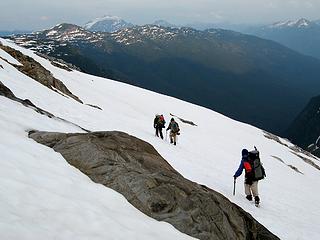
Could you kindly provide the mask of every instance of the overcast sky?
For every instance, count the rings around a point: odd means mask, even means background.
[[[106,15],[115,15],[136,24],[150,23],[158,19],[164,19],[170,22],[177,24],[196,22],[215,22],[246,23],[253,24],[270,23],[282,20],[301,18],[302,17],[313,20],[320,19],[320,0],[0,0],[0,30],[39,30],[47,28],[62,22],[66,22],[81,25],[94,18]]]

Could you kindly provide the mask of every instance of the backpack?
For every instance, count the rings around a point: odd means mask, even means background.
[[[171,126],[171,129],[173,133],[178,133],[180,131],[179,126],[177,122],[173,122]]]
[[[255,150],[249,152],[248,161],[250,163],[253,173],[253,179],[257,181],[257,180],[261,180],[265,178],[266,177],[265,170],[261,163],[259,155],[259,151],[255,148]]]
[[[163,116],[161,114],[158,119],[158,123],[164,126],[165,125],[165,121]]]

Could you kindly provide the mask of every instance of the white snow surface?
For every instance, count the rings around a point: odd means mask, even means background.
[[[36,55],[31,51],[18,46],[6,40],[0,39],[3,44],[11,46],[38,61],[85,103],[100,106],[103,111],[88,106],[54,92],[19,72],[11,65],[0,59],[0,64],[5,68],[0,70],[0,80],[18,97],[23,99],[28,98],[37,106],[91,131],[119,130],[128,133],[151,143],[168,162],[186,178],[207,186],[219,192],[244,209],[281,239],[320,239],[320,195],[316,189],[320,180],[320,172],[297,156],[285,144],[292,146],[287,140],[281,139],[282,144],[266,138],[263,131],[252,126],[235,121],[211,110],[170,97],[114,81],[81,73],[76,71],[68,72],[53,66],[46,60]],[[188,239],[188,236],[181,234],[168,224],[158,222],[147,217],[129,205],[122,196],[107,188],[92,182],[79,171],[68,165],[60,154],[27,138],[27,131],[31,129],[67,132],[82,132],[73,126],[41,115],[19,104],[0,96],[0,167],[1,175],[0,188],[0,239],[151,239]],[[244,198],[243,176],[238,178],[236,196],[232,195],[233,175],[240,162],[240,153],[243,148],[253,149],[254,144],[260,150],[261,158],[267,173],[267,178],[259,183],[261,205],[258,209]],[[196,127],[178,121],[181,131],[177,146],[170,145],[167,141],[154,137],[153,120],[156,113],[163,113],[168,124],[171,113],[196,123]],[[319,165],[319,160],[301,154],[299,154]],[[302,174],[295,171],[286,165],[295,166]],[[282,162],[273,157],[281,158]]]
[[[82,132],[79,128],[61,121],[51,119],[4,97],[0,95],[0,150],[1,154],[0,163],[0,240],[27,239],[33,240],[38,239],[97,239],[134,239],[138,240],[143,239],[176,239],[185,240],[193,238],[181,233],[168,223],[157,221],[145,215],[136,209],[120,194],[99,184],[94,183],[86,176],[66,162],[61,155],[56,153],[51,149],[36,143],[27,137],[28,131],[32,129],[40,129],[48,131],[71,132]],[[33,93],[38,96],[36,101],[47,99],[53,104],[60,105],[63,101],[54,102],[61,97],[67,100],[68,109],[73,107],[73,101],[44,87],[33,80],[18,72],[8,63],[0,59],[0,63],[3,67],[0,71],[0,78],[3,83],[13,89],[17,96],[24,98]],[[57,107],[58,112],[69,112],[63,106]],[[81,113],[77,117],[82,118]]]

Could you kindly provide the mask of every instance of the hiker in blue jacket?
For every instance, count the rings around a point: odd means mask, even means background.
[[[252,168],[252,165],[249,158],[249,152],[247,149],[243,149],[242,152],[242,159],[239,167],[235,173],[233,177],[235,179],[241,175],[243,171],[244,168],[245,170],[245,180],[244,184],[246,197],[249,201],[252,201],[252,194],[255,200],[255,204],[259,204],[260,200],[258,192],[258,182],[254,177],[254,172]]]

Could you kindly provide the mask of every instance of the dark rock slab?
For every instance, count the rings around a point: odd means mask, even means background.
[[[11,90],[7,87],[0,81],[0,95],[1,95],[10,99],[15,100],[17,99]]]
[[[197,238],[205,240],[218,239],[224,240],[259,239],[279,239],[242,209],[231,202],[222,195],[206,187],[190,181],[186,179],[168,164],[151,145],[137,138],[121,132],[97,132],[85,134],[73,134],[38,132],[30,132],[28,136],[40,143],[50,147],[61,154],[71,164],[90,177],[94,182],[102,184],[123,194],[130,203],[147,215],[160,221],[166,221],[182,232]]]
[[[52,90],[57,92],[59,93],[57,90],[67,95],[72,98],[81,103],[83,103],[78,97],[71,93],[67,87],[63,84],[63,82],[53,77],[52,73],[46,69],[39,63],[37,62],[32,58],[23,54],[19,51],[9,47],[8,46],[0,45],[0,48],[4,50],[5,51],[22,64],[22,66],[12,64],[16,69],[45,86]]]
[[[0,81],[0,95],[17,102],[23,105],[24,106],[29,108],[42,115],[44,115],[50,118],[52,118],[75,126],[86,132],[90,132],[90,131],[76,124],[59,117],[57,117],[51,113],[38,107],[32,103],[29,99],[21,99],[15,96],[13,92]]]

